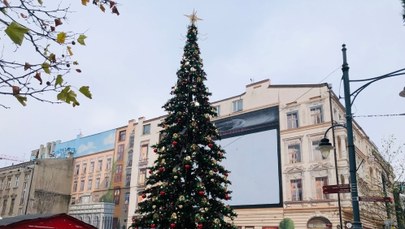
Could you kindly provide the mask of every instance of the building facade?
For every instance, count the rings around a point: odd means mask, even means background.
[[[81,202],[70,206],[68,214],[99,229],[109,229],[113,228],[113,219],[114,203],[104,202],[93,202],[91,199],[91,195],[86,196],[81,196]]]
[[[124,228],[127,224],[128,209],[129,205],[130,189],[131,176],[132,172],[132,167],[135,136],[134,120],[130,120],[127,125],[116,129],[114,157],[114,168],[112,176],[112,184],[114,199],[113,203],[115,204],[114,213],[114,228]]]
[[[240,229],[265,229],[276,228],[283,218],[292,218],[297,228],[335,228],[340,225],[337,194],[323,194],[323,186],[335,184],[348,184],[350,180],[349,163],[345,128],[334,128],[337,158],[337,178],[333,155],[325,159],[317,148],[327,129],[334,123],[345,123],[344,108],[327,84],[295,85],[270,85],[270,79],[246,85],[246,91],[239,95],[212,103],[219,115],[214,121],[225,139],[221,141],[227,153],[227,159],[233,163],[226,164],[231,171],[230,180],[237,183],[229,188],[234,191],[233,199],[229,204],[235,207],[238,216],[234,222]],[[135,126],[134,148],[128,219],[135,217],[136,206],[142,199],[139,194],[145,187],[145,181],[148,175],[147,167],[152,165],[156,157],[151,150],[150,146],[158,142],[160,135],[158,124],[164,119],[160,117],[147,120],[141,116]],[[384,160],[379,156],[377,148],[358,124],[354,122],[354,134],[355,138],[359,196],[382,196],[383,184],[383,175],[387,181],[392,179],[392,171],[384,169]],[[381,208],[386,203],[364,202],[360,202],[362,222],[365,228],[380,228],[386,219],[395,215],[388,215],[387,208]],[[350,193],[340,194],[341,213],[343,223],[352,219],[351,200]],[[243,182],[241,177],[246,175],[251,177]],[[328,138],[332,140],[332,131],[329,131]],[[391,196],[390,192],[384,195]]]
[[[0,214],[2,218],[28,214],[42,214],[47,213],[54,214],[67,212],[69,204],[70,194],[70,187],[72,180],[71,172],[73,161],[72,159],[40,159],[6,167],[0,169],[0,187],[1,207]]]
[[[232,199],[227,203],[235,208],[238,215],[234,222],[240,229],[276,229],[283,218],[292,218],[297,228],[335,228],[352,220],[351,195],[346,193],[336,194],[324,194],[323,186],[349,183],[350,177],[346,128],[333,128],[326,136],[333,141],[337,159],[335,167],[334,156],[324,157],[317,148],[326,131],[334,124],[345,124],[345,109],[327,84],[287,85],[272,85],[269,79],[247,85],[244,93],[212,103],[219,115],[213,121],[221,133],[221,144],[227,153],[224,166],[231,171],[229,178],[233,184],[228,188],[233,191]],[[128,227],[134,218],[138,203],[143,200],[139,193],[145,189],[148,170],[157,157],[150,148],[162,138],[159,125],[165,117],[147,119],[143,117],[129,121],[127,125],[85,137],[80,135],[71,141],[50,143],[32,152],[34,160],[0,169],[0,215],[4,217],[24,214],[69,212],[73,216],[97,227],[105,229]],[[360,126],[354,121],[354,138],[356,150],[357,174],[361,218],[364,228],[380,228],[388,221],[396,221],[392,204],[380,201],[381,197],[392,197],[393,171],[391,167],[380,155],[377,148]]]

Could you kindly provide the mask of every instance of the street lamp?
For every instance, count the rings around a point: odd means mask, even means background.
[[[345,126],[341,124],[335,123],[325,131],[323,140],[321,139],[318,145],[317,149],[320,151],[323,158],[328,158],[331,150],[333,149],[334,155],[335,174],[336,178],[336,185],[339,186],[339,180],[338,167],[336,150],[335,146],[334,148],[327,137],[326,137],[329,130],[333,129],[336,127],[342,127],[346,128]],[[339,222],[340,228],[343,228],[343,223],[342,214],[341,203],[340,192],[337,193],[338,202]],[[335,135],[333,130],[333,142],[335,145]],[[331,94],[329,97],[330,101],[330,104],[332,104],[331,98]],[[332,105],[330,105],[331,113],[332,115]],[[333,117],[331,114],[331,120],[333,124]]]
[[[358,94],[371,84],[382,79],[389,78],[401,75],[405,75],[405,68],[383,75],[371,78],[356,80],[349,80],[349,67],[347,62],[346,49],[345,43],[342,46],[343,62],[342,69],[343,75],[342,77],[344,89],[345,108],[346,120],[347,137],[349,157],[350,179],[351,193],[353,213],[353,222],[352,224],[354,229],[361,229],[362,225],[360,219],[359,202],[357,182],[356,165],[355,149],[353,135],[353,125],[352,120],[353,118],[351,110],[352,105]],[[365,84],[361,86],[353,92],[350,91],[350,82],[365,82]],[[332,146],[326,138],[326,132],[325,134],[325,138],[321,140],[321,144],[322,144],[330,150]],[[400,97],[405,97],[405,87],[404,90],[399,93]],[[335,127],[336,125],[329,128],[328,130]]]

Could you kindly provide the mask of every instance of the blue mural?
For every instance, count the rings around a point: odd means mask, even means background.
[[[75,139],[57,144],[56,145],[53,153],[56,158],[66,158],[70,152],[72,153],[74,158],[82,156],[100,152],[110,150],[114,148],[115,133],[115,129],[111,130],[92,135],[83,137],[79,136]]]

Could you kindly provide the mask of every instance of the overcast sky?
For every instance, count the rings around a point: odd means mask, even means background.
[[[95,7],[82,7],[79,0],[71,0],[75,12],[64,26],[71,26],[77,32],[87,32],[87,47],[74,51],[84,73],[71,75],[78,79],[78,85],[90,85],[94,98],[90,100],[81,97],[81,106],[74,108],[68,105],[52,105],[29,100],[28,107],[23,107],[13,98],[0,98],[1,103],[13,107],[9,109],[0,109],[0,153],[28,159],[31,151],[50,141],[57,140],[67,141],[75,138],[77,134],[89,135],[126,125],[129,120],[144,116],[148,119],[165,114],[161,108],[170,96],[170,88],[176,81],[176,71],[179,67],[189,20],[183,14],[189,14],[195,9],[202,20],[198,22],[200,47],[208,80],[207,85],[213,94],[211,102],[243,93],[251,78],[255,81],[270,79],[272,84],[331,83],[336,94],[343,96],[343,87],[340,83],[342,58],[340,45],[347,44],[351,79],[369,78],[387,73],[405,67],[405,27],[402,22],[402,11],[400,0],[343,0],[335,1],[313,0],[264,1],[260,0],[187,0],[157,0],[153,1],[119,0],[120,16],[102,13]],[[392,79],[387,79],[370,86],[360,94],[353,107],[353,112],[357,115],[405,113],[405,99],[397,95],[405,87],[405,75]],[[404,116],[355,118],[378,147],[382,139],[394,134],[400,143],[405,143]],[[357,85],[351,84],[352,91]],[[0,166],[7,162],[0,161]]]

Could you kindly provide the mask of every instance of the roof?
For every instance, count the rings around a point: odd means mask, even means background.
[[[12,226],[17,226],[19,225],[41,223],[45,221],[48,221],[58,219],[64,219],[64,221],[68,220],[80,226],[74,228],[93,229],[97,229],[97,228],[91,225],[86,223],[66,214],[67,213],[62,213],[60,214],[41,214],[23,215],[1,219],[0,222],[0,228],[15,228]],[[17,228],[19,227],[14,227]]]

